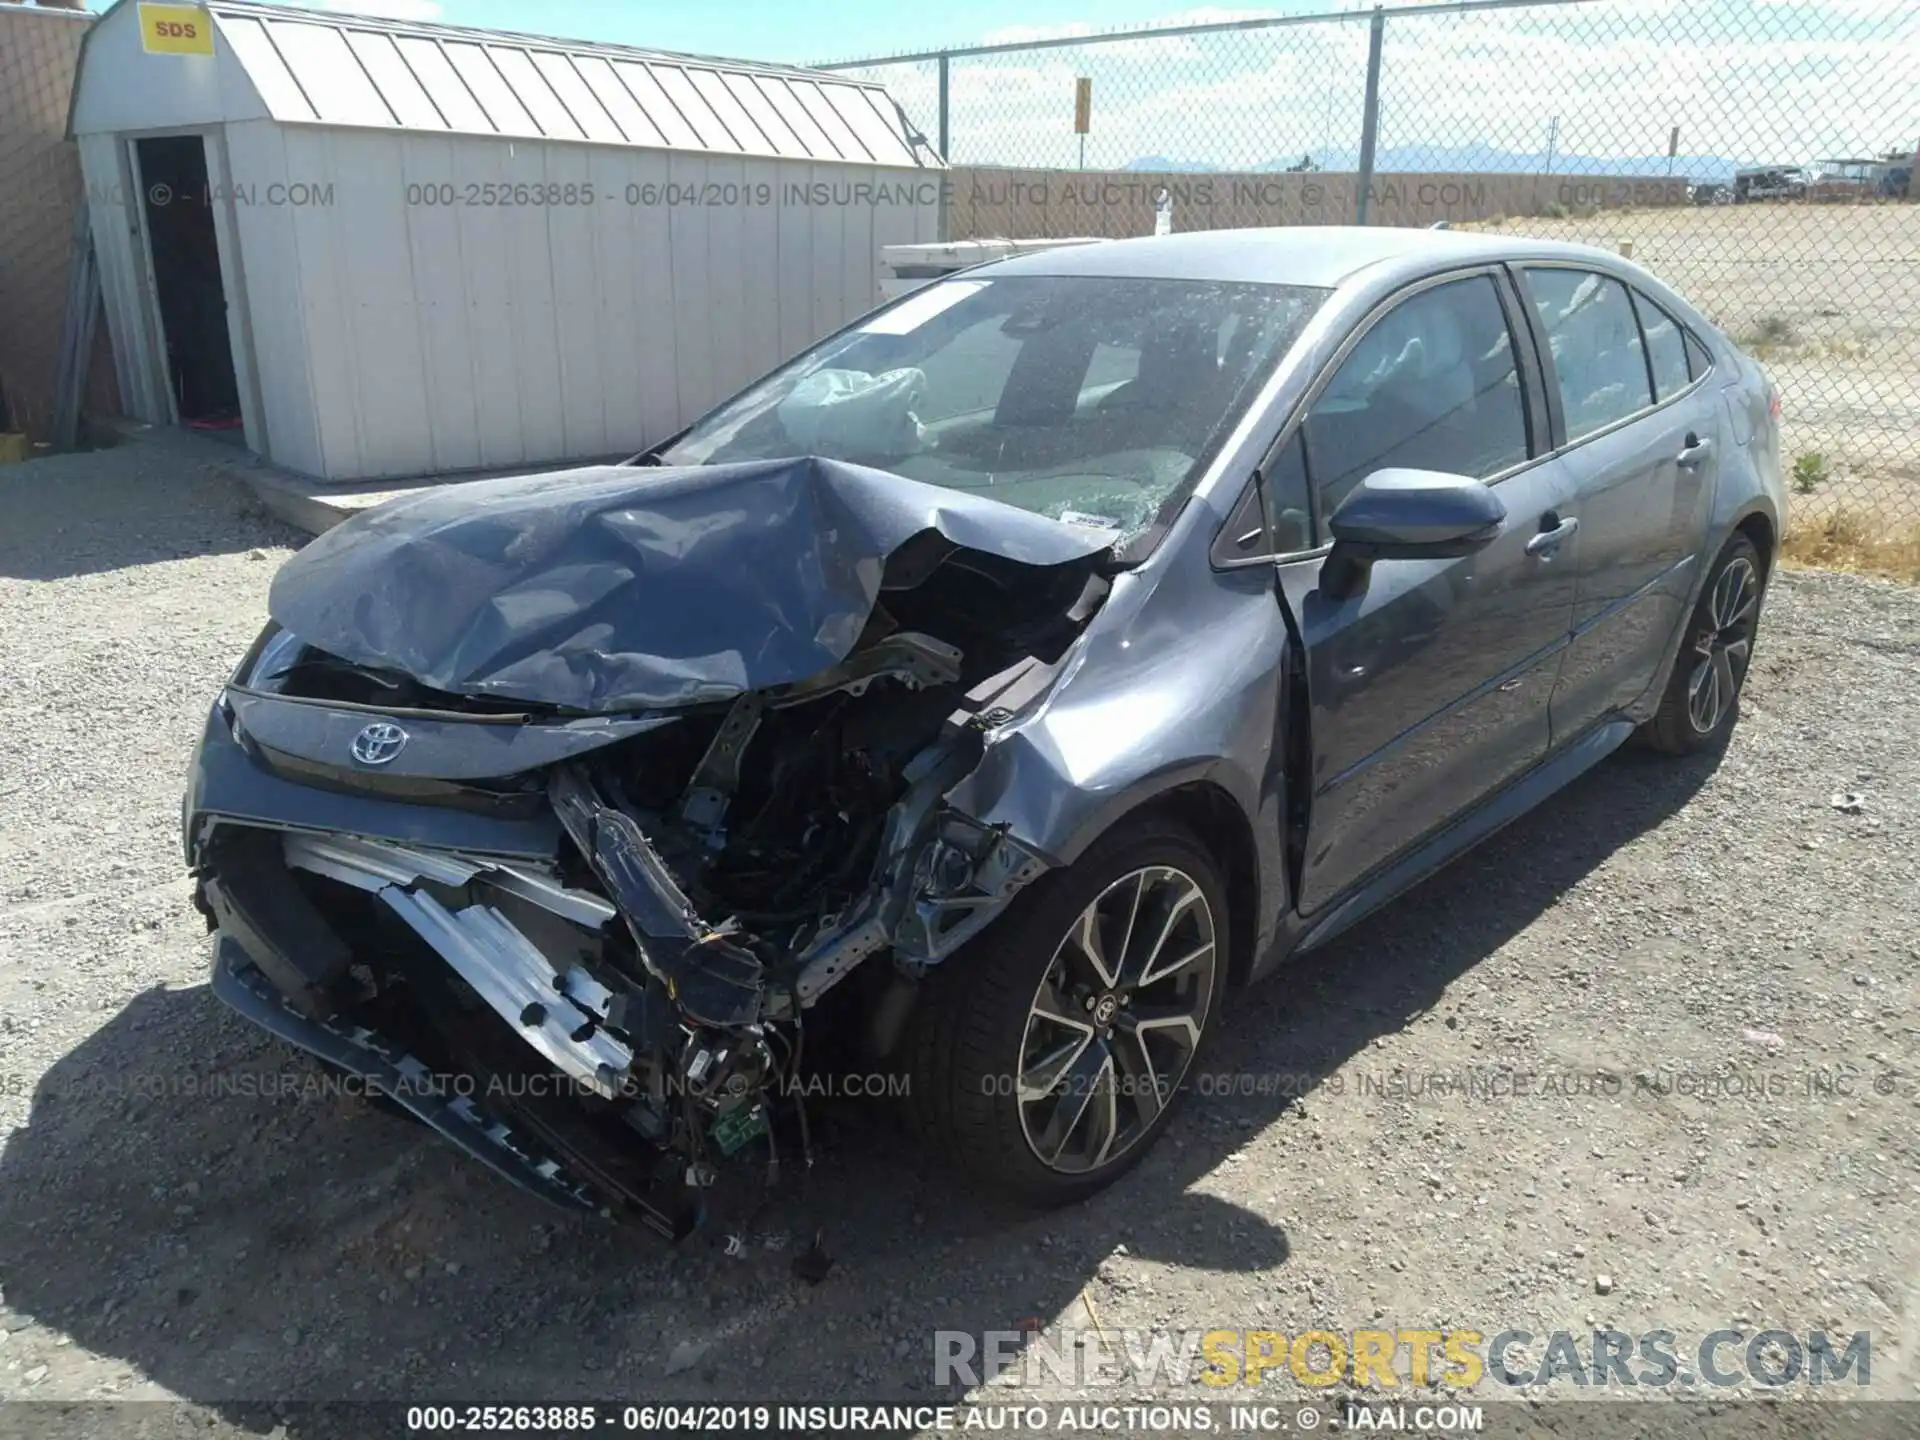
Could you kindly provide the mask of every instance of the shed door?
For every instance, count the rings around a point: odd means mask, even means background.
[[[161,324],[161,349],[174,410],[179,422],[204,430],[241,436],[241,408],[227,315],[227,309],[204,138],[195,134],[134,140],[155,298]]]

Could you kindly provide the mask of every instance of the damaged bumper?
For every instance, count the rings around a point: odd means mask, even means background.
[[[802,1059],[832,1063],[803,1032],[822,1004],[856,1012],[869,1060],[884,1056],[920,973],[966,945],[1050,862],[1004,826],[984,826],[949,800],[1009,719],[1041,699],[1106,590],[1101,540],[1007,507],[828,462],[806,460],[667,474],[626,469],[461,487],[474,495],[430,494],[347,522],[299,554],[274,581],[275,617],[209,716],[184,808],[185,850],[218,940],[216,991],[249,1018],[368,1082],[502,1173],[554,1198],[633,1211],[666,1234],[683,1234],[721,1168],[759,1156],[775,1175],[788,1134],[807,1158],[806,1110],[788,1099]],[[843,981],[881,955],[892,963],[856,987]]]
[[[973,765],[978,745],[964,705],[947,734],[906,766],[903,791],[883,819],[867,884],[849,900],[771,938],[726,915],[709,919],[677,878],[689,841],[658,817],[615,802],[589,764],[569,761],[547,768],[538,813],[502,816],[291,782],[249,750],[253,735],[220,706],[210,718],[185,806],[186,844],[215,940],[214,993],[239,1013],[395,1102],[507,1179],[568,1208],[609,1209],[677,1239],[698,1223],[702,1191],[730,1158],[764,1149],[777,1172],[782,1098],[805,1014],[863,961],[890,950],[899,973],[941,961],[973,935],[1047,865],[1019,842],[950,810],[943,793]],[[332,819],[340,828],[293,827],[295,820]]]
[[[601,1209],[611,1204],[673,1239],[693,1228],[699,1209],[660,1167],[605,1166],[598,1143],[556,1121],[568,1103],[616,1101],[632,1076],[632,1049],[604,1026],[611,993],[576,964],[561,968],[494,904],[451,899],[476,892],[585,932],[612,917],[612,906],[516,867],[364,840],[265,832],[217,835],[198,893],[217,929],[212,976],[216,996],[252,1021],[397,1104],[509,1180],[568,1208]],[[484,1007],[546,1065],[501,1065],[484,1044],[467,1051],[457,1026],[421,1022],[431,1017],[380,1003],[367,961],[350,950],[296,880],[301,872],[361,891],[414,933]]]
[[[554,1156],[542,1155],[504,1121],[487,1113],[471,1096],[450,1095],[445,1084],[420,1061],[364,1027],[321,1022],[297,1013],[237,941],[222,935],[215,947],[211,978],[214,995],[241,1016],[395,1102],[469,1155],[510,1181],[567,1209],[594,1210],[599,1202]]]

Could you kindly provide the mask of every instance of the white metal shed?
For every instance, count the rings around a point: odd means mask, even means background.
[[[655,442],[778,361],[873,306],[882,245],[935,238],[943,171],[938,155],[879,87],[820,72],[222,0],[194,8],[118,1],[87,35],[69,121],[81,153],[122,396],[148,422],[243,425],[247,446],[284,467],[327,479],[417,475],[616,455]]]

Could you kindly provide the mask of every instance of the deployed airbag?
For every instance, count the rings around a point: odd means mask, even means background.
[[[786,435],[799,447],[821,454],[829,441],[844,454],[872,457],[898,457],[916,454],[925,447],[925,431],[911,411],[925,387],[925,373],[913,367],[875,375],[827,367],[802,379],[776,409]]]
[[[930,532],[956,547],[1039,567],[1085,562],[1113,541],[992,500],[851,464],[811,457],[681,469],[609,466],[428,488],[350,518],[297,553],[276,575],[268,601],[274,620],[315,647],[356,664],[401,671],[435,689],[597,712],[712,701],[812,677],[846,658],[862,634],[895,553]]]

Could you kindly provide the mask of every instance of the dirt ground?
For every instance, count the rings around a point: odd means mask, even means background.
[[[177,812],[186,759],[210,698],[261,622],[268,579],[296,541],[187,451],[153,442],[0,471],[0,1398],[184,1397],[202,1408],[205,1436],[244,1433],[245,1402],[302,1398],[933,1398],[935,1332],[1038,1327],[1050,1341],[1119,1344],[1127,1331],[1235,1328],[1670,1329],[1687,1341],[1722,1328],[1872,1333],[1871,1398],[1920,1397],[1920,746],[1920,593],[1870,579],[1783,572],[1772,588],[1743,720],[1726,755],[1680,763],[1626,751],[1399,903],[1233,1005],[1175,1128],[1143,1167],[1090,1205],[1036,1218],[980,1203],[901,1139],[881,1105],[832,1123],[810,1190],[755,1219],[739,1259],[711,1232],[680,1246],[546,1209],[410,1123],[318,1088],[311,1063],[222,1010],[206,986],[208,943],[182,871]],[[838,1263],[818,1286],[793,1279],[788,1261],[816,1221]],[[1190,1374],[1093,1392],[1210,1397]],[[991,1395],[1063,1393],[1057,1382],[1016,1372]]]
[[[1822,455],[1830,473],[1811,493],[1795,496],[1797,517],[1848,507],[1909,524],[1920,524],[1920,204],[1837,205],[1773,202],[1734,206],[1612,211],[1567,219],[1519,218],[1477,228],[1633,250],[1632,258],[1671,284],[1762,361],[1783,392],[1783,454],[1789,466],[1800,454]]]

